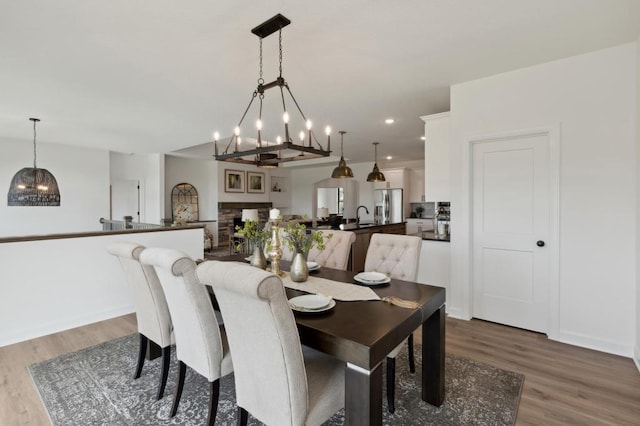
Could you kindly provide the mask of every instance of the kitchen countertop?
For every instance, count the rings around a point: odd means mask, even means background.
[[[430,231],[422,231],[424,232],[419,232],[411,235],[419,236],[420,237],[424,240],[450,242],[450,235],[445,235],[435,234],[434,232]]]
[[[406,223],[403,221],[400,222],[380,224],[371,222],[365,222],[358,224],[354,222],[349,223],[340,225],[340,230],[351,231],[367,230],[371,228],[376,228],[395,225],[400,225]],[[329,230],[332,228],[329,226],[318,226],[310,229],[315,230]]]

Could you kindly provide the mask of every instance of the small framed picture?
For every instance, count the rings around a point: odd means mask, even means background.
[[[247,171],[247,183],[248,181],[247,192],[250,193],[265,193],[265,177],[264,173],[256,172],[251,172]]]
[[[245,192],[245,185],[244,180],[245,172],[240,170],[225,169],[225,192],[241,193]]]

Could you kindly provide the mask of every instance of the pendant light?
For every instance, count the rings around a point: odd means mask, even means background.
[[[343,150],[343,137],[346,131],[339,131],[341,138],[341,157],[338,166],[333,170],[332,174],[332,178],[353,178],[353,173],[351,169],[347,165],[344,159]]]
[[[33,133],[34,159],[33,168],[28,167],[20,170],[14,175],[9,188],[8,197],[8,206],[60,206],[60,195],[58,185],[54,176],[47,169],[37,168],[36,161],[36,123],[40,121],[37,117],[28,119],[33,122]]]
[[[373,171],[368,174],[367,181],[370,182],[383,182],[386,180],[384,175],[379,169],[377,163],[377,146],[380,142],[373,142],[374,148],[374,166]]]

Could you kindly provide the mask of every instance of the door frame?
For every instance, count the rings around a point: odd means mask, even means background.
[[[535,136],[543,136],[547,138],[549,153],[549,202],[550,226],[548,239],[549,261],[548,329],[547,334],[549,338],[557,339],[559,334],[559,313],[560,287],[559,283],[560,243],[559,228],[560,222],[560,124],[556,125],[534,128],[526,128],[487,134],[482,134],[467,138],[464,145],[466,160],[466,174],[467,179],[462,181],[467,207],[467,226],[469,231],[466,238],[467,249],[466,263],[467,285],[463,290],[464,296],[463,315],[470,319],[473,315],[473,183],[473,146],[477,144],[502,140]]]

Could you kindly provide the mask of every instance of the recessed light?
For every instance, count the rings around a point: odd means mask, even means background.
[[[390,160],[394,157],[391,156],[388,156],[387,155],[386,160]]]
[[[420,139],[420,140],[425,141],[426,139],[426,137],[425,136],[421,136]]]
[[[385,118],[385,123],[388,124],[393,124],[395,120],[392,118],[387,118],[386,120]]]

